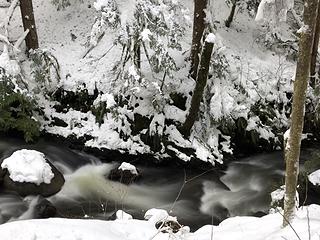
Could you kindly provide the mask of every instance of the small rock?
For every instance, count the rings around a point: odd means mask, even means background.
[[[111,171],[108,177],[108,179],[112,180],[113,181],[117,181],[122,183],[128,185],[138,180],[141,176],[138,170],[133,165],[123,162],[119,167],[112,170]]]
[[[57,214],[57,210],[55,206],[49,201],[46,199],[42,199],[41,198],[35,207],[34,218],[42,219],[45,218],[55,217]]]

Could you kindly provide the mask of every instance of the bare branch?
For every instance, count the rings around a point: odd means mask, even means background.
[[[21,44],[25,39],[29,32],[29,29],[27,29],[19,38],[16,42],[13,47],[14,47],[15,50],[17,50]]]

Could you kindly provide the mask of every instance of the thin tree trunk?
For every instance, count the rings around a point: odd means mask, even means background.
[[[232,4],[232,6],[230,14],[225,22],[225,26],[229,28],[233,20],[234,16],[237,3],[237,0],[234,0]]]
[[[320,32],[320,4],[318,4],[318,10],[316,22],[315,29],[313,45],[311,58],[310,73],[311,75],[310,80],[310,84],[314,89],[315,85],[315,81],[316,77],[315,78],[316,72],[316,67],[318,51],[319,42]]]
[[[200,105],[204,90],[207,83],[207,82],[209,67],[210,62],[213,49],[214,43],[209,41],[205,41],[201,56],[200,64],[199,69],[197,75],[196,84],[192,97],[190,109],[185,121],[181,128],[179,129],[182,134],[186,137],[190,136],[191,129],[197,119],[199,112]]]
[[[36,28],[34,15],[33,10],[32,0],[20,0],[20,4],[21,14],[24,28],[25,32],[29,28],[29,32],[25,40],[26,42],[27,52],[31,49],[35,49],[39,48],[39,46],[37,32]]]
[[[199,57],[201,49],[201,42],[205,27],[206,27],[206,19],[205,21],[206,16],[205,9],[207,8],[208,0],[194,0],[194,14],[193,31],[192,42],[190,60],[191,58],[191,63],[190,76],[196,81],[199,62],[200,61]]]
[[[287,226],[289,222],[291,222],[294,217],[296,202],[295,200],[296,196],[297,181],[299,170],[299,162],[301,138],[303,127],[306,92],[309,78],[310,78],[310,66],[312,49],[312,45],[314,34],[318,5],[318,0],[306,0],[304,6],[304,14],[303,18],[306,29],[302,31],[299,43],[299,51],[294,87],[293,100],[291,118],[291,124],[288,142],[285,148],[286,172],[285,181],[286,189],[285,193],[283,226]]]

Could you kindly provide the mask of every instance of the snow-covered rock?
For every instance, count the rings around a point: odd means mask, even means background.
[[[135,166],[129,163],[125,162],[123,162],[119,167],[112,170],[111,171],[108,178],[111,180],[116,181],[118,181],[125,184],[129,184],[135,181],[141,177],[140,173],[139,172]]]
[[[320,169],[308,175],[308,178],[311,183],[316,186],[320,186]]]
[[[2,169],[8,169],[9,173],[9,177],[15,182],[25,182],[34,183],[38,185],[42,183],[50,184],[52,179],[54,175],[50,166],[46,161],[44,154],[40,152],[33,150],[22,149],[15,152],[9,157],[3,160],[1,165]]]
[[[30,195],[36,195],[49,196],[54,194],[58,192],[62,187],[64,183],[64,178],[62,174],[55,168],[53,164],[48,161],[43,153],[33,150],[22,149],[15,152],[9,157],[5,159],[1,162],[1,167],[0,171],[3,179],[3,187],[8,190],[16,191],[18,193],[23,196]]]

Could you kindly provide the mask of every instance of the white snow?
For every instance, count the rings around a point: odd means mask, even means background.
[[[20,67],[17,61],[15,60],[11,60],[9,55],[8,50],[6,46],[4,46],[4,50],[3,51],[0,55],[0,67],[5,69],[5,71],[9,74],[14,76],[19,74],[20,72]]]
[[[127,170],[131,172],[133,174],[138,175],[138,174],[137,170],[135,166],[131,164],[126,162],[122,162],[122,163],[118,168],[118,169],[123,171]]]
[[[116,213],[116,219],[119,220],[130,220],[134,218],[129,214],[121,210],[118,210]]]
[[[146,28],[147,29],[144,29],[141,33],[141,37],[142,41],[147,42],[145,41],[150,41],[150,40],[149,36],[152,35],[151,31],[150,30]]]
[[[270,214],[260,218],[254,217],[235,217],[227,219],[217,226],[208,225],[204,226],[193,233],[186,231],[187,227],[183,228],[178,233],[163,233],[155,228],[154,221],[134,220],[121,220],[111,221],[75,219],[63,219],[59,218],[30,220],[12,222],[0,225],[1,240],[86,240],[100,240],[104,239],[117,240],[168,240],[172,239],[181,240],[241,240],[245,239],[252,240],[281,240],[286,239],[291,240],[298,239],[297,234],[301,240],[318,240],[320,235],[320,205],[311,205],[299,209],[291,225],[282,229],[282,217],[280,213]]]
[[[38,185],[42,183],[50,184],[51,180],[54,176],[50,166],[46,161],[45,156],[43,153],[33,150],[22,149],[15,152],[9,157],[3,160],[1,166],[3,169],[7,168],[9,172],[11,179],[16,182],[25,182],[34,183]]]
[[[168,218],[169,216],[168,212],[165,210],[153,208],[154,209],[150,209],[145,213],[144,218],[145,219],[149,221],[149,222],[156,223],[160,221],[162,221]]]
[[[277,203],[279,203],[283,198],[284,200],[285,192],[285,187],[284,185],[274,191],[272,192],[271,193],[271,205]]]
[[[97,106],[98,104],[102,102],[106,102],[106,107],[109,108],[113,107],[117,104],[116,103],[112,94],[106,93],[105,94],[99,95],[95,100],[93,104],[93,105]]]
[[[215,43],[216,39],[216,38],[215,34],[211,33],[209,33],[206,38],[205,41],[209,43]]]
[[[308,178],[311,183],[316,186],[320,186],[320,169],[308,175]]]

